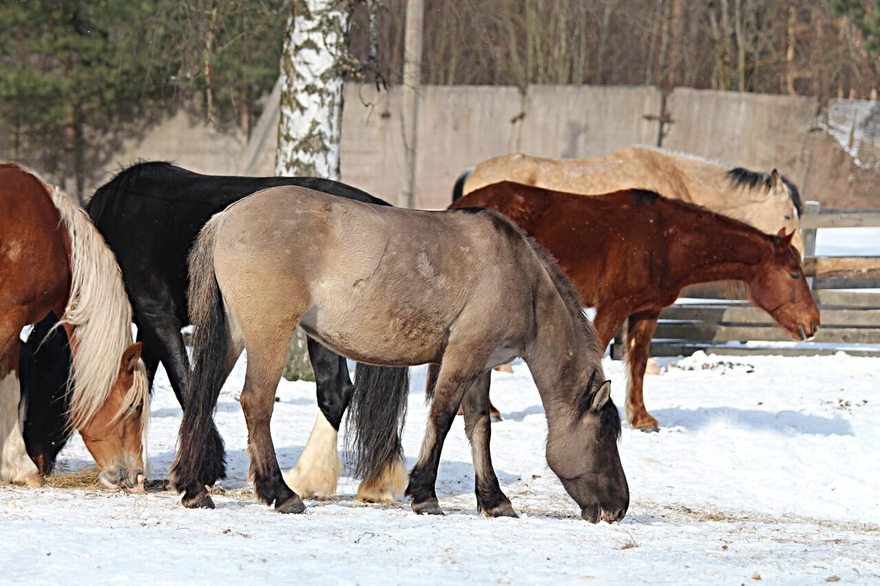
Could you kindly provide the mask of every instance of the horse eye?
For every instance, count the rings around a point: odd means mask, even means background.
[[[796,280],[799,279],[800,279],[800,274],[796,272],[791,272],[790,274],[791,278]]]

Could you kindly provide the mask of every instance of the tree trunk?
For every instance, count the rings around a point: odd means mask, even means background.
[[[275,171],[277,176],[313,176],[336,180],[340,178],[340,135],[343,104],[343,75],[348,54],[348,39],[350,12],[350,3],[345,0],[293,0],[281,60],[281,83],[280,116]],[[284,373],[285,378],[315,380],[308,358],[305,337],[299,328],[291,341],[288,360]]]

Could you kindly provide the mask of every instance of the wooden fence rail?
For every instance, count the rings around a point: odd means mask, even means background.
[[[835,210],[821,211],[817,202],[808,202],[800,224],[804,233],[805,249],[804,272],[811,279],[814,296],[820,308],[822,326],[813,342],[795,345],[780,345],[776,342],[793,341],[786,332],[776,326],[768,314],[740,299],[729,299],[727,295],[717,295],[719,288],[705,287],[699,289],[699,296],[719,298],[700,302],[682,300],[662,312],[652,343],[651,353],[655,356],[687,354],[700,350],[717,353],[767,353],[792,355],[833,353],[842,349],[852,354],[880,356],[880,292],[860,289],[880,289],[880,256],[855,256],[839,257],[815,256],[816,231],[825,228],[860,227],[880,227],[880,210],[844,211]],[[612,346],[612,357],[622,358],[624,346],[619,333]]]

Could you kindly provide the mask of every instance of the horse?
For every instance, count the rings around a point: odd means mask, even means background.
[[[207,488],[223,469],[218,460],[212,416],[220,389],[238,355],[246,348],[249,360],[240,399],[247,421],[251,473],[257,497],[284,514],[304,511],[302,500],[281,479],[270,433],[270,420],[289,337],[297,325],[335,351],[359,362],[397,366],[442,362],[419,458],[411,471],[406,493],[416,514],[442,514],[434,487],[443,443],[462,398],[469,407],[466,429],[472,447],[478,508],[488,516],[516,515],[501,489],[490,460],[488,398],[490,369],[520,355],[529,364],[548,417],[547,461],[588,521],[618,521],[628,509],[629,492],[617,447],[621,421],[603,374],[598,339],[565,278],[547,255],[510,222],[492,211],[423,211],[383,207],[332,197],[298,186],[269,188],[243,199],[213,217],[201,231],[190,257],[189,309],[195,325],[193,346],[194,367],[171,475],[185,507],[214,507]],[[352,409],[358,412],[363,401],[381,405],[389,412],[400,412],[406,398],[378,394],[353,396]]]
[[[773,237],[746,224],[704,208],[649,191],[634,189],[588,197],[504,181],[481,188],[457,200],[451,208],[481,206],[504,214],[552,254],[577,291],[583,304],[596,309],[594,322],[602,349],[606,347],[625,320],[630,320],[626,344],[629,373],[626,403],[627,420],[636,430],[657,431],[660,423],[647,412],[643,398],[643,379],[651,341],[661,310],[674,302],[685,285],[718,280],[740,281],[748,287],[751,300],[765,311],[796,340],[814,337],[821,319],[803,272],[799,254],[792,244],[793,234],[786,235],[783,228]]]
[[[302,185],[340,197],[381,205],[389,204],[358,189],[334,181],[300,177],[274,177],[260,178],[201,175],[165,162],[142,162],[126,168],[95,192],[86,209],[118,259],[133,307],[151,387],[159,361],[165,366],[172,388],[182,406],[190,368],[180,328],[190,323],[185,298],[188,277],[186,258],[199,230],[213,214],[249,194],[274,185]],[[286,481],[304,496],[328,497],[334,495],[341,466],[337,450],[337,432],[353,392],[369,392],[374,386],[405,397],[409,390],[407,369],[359,365],[352,386],[346,360],[309,338],[308,349],[316,377],[319,414],[299,463],[285,475]],[[30,452],[47,474],[69,433],[58,415],[66,409],[63,391],[66,341],[62,335],[43,340],[55,321],[50,317],[36,326],[22,356],[23,387],[28,397],[24,436]],[[385,470],[380,476],[365,476],[357,492],[360,501],[390,501],[405,488],[406,476],[399,439],[391,430],[394,422],[382,420],[384,412],[366,414],[375,424],[362,430],[355,428],[355,442],[380,443],[369,437],[370,433],[385,434],[384,448],[367,453],[354,472],[372,468]]]
[[[100,482],[108,488],[143,489],[148,408],[147,378],[141,358],[141,344],[132,342],[131,311],[115,257],[84,212],[69,196],[49,185],[31,171],[12,163],[0,163],[0,284],[0,480],[31,485],[43,483],[38,468],[28,455],[22,435],[20,386],[18,376],[20,333],[24,326],[35,323],[51,311],[61,316],[60,324],[71,341],[72,365],[69,376],[69,401],[63,424],[77,429],[98,466]]]
[[[774,169],[769,173],[761,173],[708,160],[698,156],[654,147],[635,145],[598,158],[568,159],[543,158],[521,154],[504,155],[481,162],[470,172],[465,172],[455,184],[453,200],[472,191],[503,180],[570,193],[586,195],[601,195],[631,188],[645,189],[687,202],[697,204],[747,223],[769,234],[776,234],[781,227],[788,233],[794,232],[792,243],[802,254],[804,249],[799,229],[799,219],[803,206],[796,185]]]

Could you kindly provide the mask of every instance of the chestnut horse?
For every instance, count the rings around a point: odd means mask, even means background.
[[[616,445],[621,423],[602,372],[601,354],[595,330],[583,314],[569,283],[551,260],[508,220],[493,212],[425,211],[390,208],[334,197],[295,185],[267,189],[242,199],[214,217],[204,226],[190,256],[189,312],[196,326],[193,344],[194,364],[172,477],[187,507],[214,507],[204,485],[213,483],[223,468],[212,417],[222,383],[243,348],[248,352],[247,372],[240,400],[247,422],[251,472],[257,497],[284,513],[302,512],[302,499],[283,482],[269,430],[274,398],[291,334],[298,324],[311,336],[338,353],[360,362],[391,366],[442,362],[419,458],[411,472],[407,492],[417,513],[441,514],[434,488],[442,445],[462,398],[469,405],[466,432],[472,444],[478,507],[489,516],[514,515],[509,499],[501,492],[489,453],[490,426],[488,409],[489,369],[520,355],[529,364],[545,408],[548,424],[547,461],[587,520],[619,520],[626,512],[630,495]],[[407,398],[388,393],[354,394],[351,409],[358,414],[363,399],[400,414]]]
[[[685,285],[718,280],[735,280],[747,284],[752,301],[767,312],[797,340],[813,337],[819,325],[819,314],[804,276],[798,251],[792,247],[792,234],[767,235],[748,225],[700,207],[643,190],[625,190],[601,196],[587,197],[502,181],[477,190],[454,202],[453,207],[487,207],[503,213],[555,256],[563,272],[570,278],[584,305],[596,308],[594,323],[604,349],[627,317],[629,324],[626,352],[629,368],[626,405],[627,420],[636,428],[648,431],[658,429],[658,421],[645,410],[642,385],[651,341],[661,310],[674,302]]]
[[[505,180],[569,193],[585,195],[600,195],[633,188],[650,190],[668,197],[696,204],[747,223],[769,234],[776,234],[781,227],[788,233],[794,233],[792,244],[802,253],[804,249],[799,230],[798,218],[802,207],[800,196],[794,184],[774,169],[769,173],[761,173],[742,168],[725,165],[694,155],[648,146],[631,146],[602,157],[577,159],[557,159],[518,154],[503,155],[481,162],[457,183],[457,195],[463,195],[487,185]]]
[[[100,470],[99,479],[107,487],[141,489],[145,471],[144,447],[148,409],[147,377],[140,358],[141,344],[132,342],[131,310],[115,258],[84,212],[71,198],[18,165],[0,163],[0,284],[0,480],[33,485],[41,482],[37,467],[28,456],[21,432],[20,388],[17,372],[21,328],[36,322],[52,311],[62,316],[62,324],[71,341],[73,363],[69,383],[70,403],[69,422],[77,428]]]

